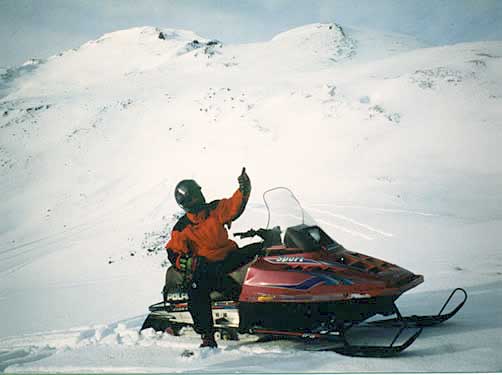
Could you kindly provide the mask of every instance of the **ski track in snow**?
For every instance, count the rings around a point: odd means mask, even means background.
[[[347,228],[333,223],[322,219],[317,219],[318,222],[325,225],[332,227],[343,232],[348,233],[356,237],[359,237],[370,241],[374,239],[374,238],[360,232],[353,230]]]
[[[86,221],[42,237],[37,238],[14,246],[6,245],[4,250],[0,250],[0,278],[7,275],[18,271],[39,257],[46,256],[52,252],[64,250],[63,241],[73,241],[77,235],[81,237],[87,233],[93,231],[111,221],[118,215],[126,215],[129,210],[134,209],[134,204],[142,200],[151,199],[152,193],[157,193],[163,189],[165,181],[162,181],[154,185],[148,190],[128,199],[124,204],[118,204],[114,207],[108,207],[106,212],[102,213],[99,217],[88,218]],[[22,259],[16,262],[8,262],[17,260]],[[155,206],[155,211],[159,208]],[[53,251],[47,251],[48,248]],[[57,244],[59,246],[52,246]]]
[[[326,214],[345,221],[349,222],[358,226],[386,237],[393,237],[393,234],[386,232],[383,231],[370,226],[370,225],[359,222],[353,219],[347,217],[343,215],[333,213],[329,211],[316,209],[314,208],[307,208],[311,211],[318,212],[322,214]]]
[[[330,211],[317,209],[312,207],[305,207],[311,212],[316,212],[322,215],[327,215],[343,221],[348,222],[356,226],[364,229],[370,232],[386,237],[393,237],[393,234],[389,233],[373,227],[368,224],[363,223],[350,218],[344,215],[334,213]],[[336,223],[316,216],[315,219],[318,223],[326,225],[349,234],[355,237],[362,238],[369,241],[373,240],[375,238],[359,230],[351,229],[346,226],[341,225]],[[302,217],[300,216],[293,215],[289,214],[279,214],[275,213],[273,217],[289,217],[297,220],[301,223]],[[253,211],[266,213],[268,211],[258,208],[252,208]],[[371,207],[367,209],[372,210]]]
[[[384,212],[400,214],[405,213],[403,214],[408,214],[421,216],[432,217],[437,217],[444,216],[434,213],[426,212],[414,210],[399,209],[395,209],[379,207],[362,206],[358,205],[346,204],[331,204],[315,203],[310,206],[327,207],[351,208]]]

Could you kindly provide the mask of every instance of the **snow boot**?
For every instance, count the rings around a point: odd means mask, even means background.
[[[212,334],[205,334],[201,335],[202,341],[200,348],[204,348],[207,347],[212,348],[216,348],[218,347],[214,337],[214,333],[210,333]]]

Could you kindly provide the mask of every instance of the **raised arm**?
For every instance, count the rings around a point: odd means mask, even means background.
[[[249,177],[246,172],[244,167],[241,174],[238,178],[239,185],[239,189],[235,192],[231,198],[227,199],[221,199],[216,209],[216,213],[219,221],[222,223],[229,223],[235,220],[240,217],[244,210],[248,202],[251,190],[251,185]]]

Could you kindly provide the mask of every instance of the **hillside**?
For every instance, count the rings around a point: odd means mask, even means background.
[[[265,225],[261,193],[272,186],[289,186],[326,230],[344,245],[402,265],[425,276],[426,282],[415,291],[417,296],[458,286],[475,288],[482,294],[501,282],[502,167],[499,162],[502,125],[502,42],[478,42],[430,48],[408,37],[342,28],[334,24],[314,24],[287,31],[264,43],[230,45],[186,31],[145,27],[114,32],[58,55],[0,71],[0,217],[0,350],[30,346],[33,335],[21,340],[19,335],[57,330],[61,332],[104,324],[115,329],[115,321],[126,321],[131,331],[144,315],[149,304],[159,300],[166,263],[162,246],[180,211],[173,200],[173,188],[181,178],[196,178],[209,199],[229,196],[237,187],[237,176],[245,165],[254,185],[250,206],[231,231]],[[49,356],[63,348],[44,335],[28,357],[47,344]],[[419,371],[416,358],[407,363],[390,365],[390,371]],[[493,358],[470,370],[500,371],[500,360]],[[458,354],[454,349],[445,366],[429,371],[463,371],[454,364]],[[181,346],[163,337],[155,352]],[[98,337],[84,355],[99,355],[101,333]],[[489,336],[483,356],[490,357],[496,337]],[[365,371],[371,369],[349,365],[332,371]],[[146,365],[128,364],[136,369],[156,371]],[[77,372],[91,369],[84,364]],[[420,306],[415,298],[409,306]],[[280,348],[272,360],[284,353]],[[314,367],[319,372],[332,368]],[[9,367],[9,373],[23,368]]]

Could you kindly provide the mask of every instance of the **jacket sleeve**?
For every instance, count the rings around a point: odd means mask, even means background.
[[[240,216],[244,210],[250,195],[244,196],[242,192],[238,189],[231,198],[227,199],[221,199],[218,204],[215,210],[216,215],[219,222],[223,224],[236,220]]]
[[[182,232],[173,229],[171,234],[171,238],[165,246],[169,260],[175,267],[179,269],[179,257],[189,253],[189,249],[185,237]]]

